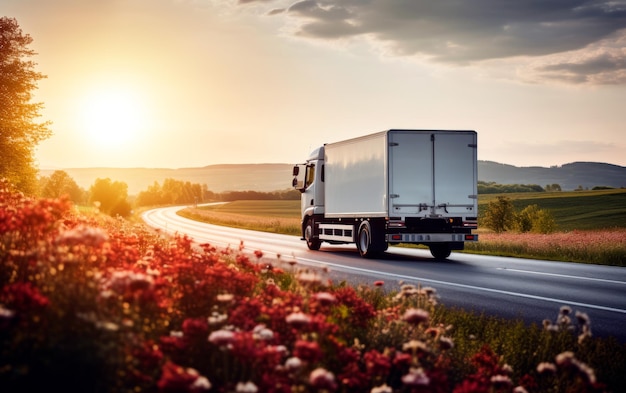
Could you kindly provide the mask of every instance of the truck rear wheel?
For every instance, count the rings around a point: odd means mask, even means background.
[[[449,257],[451,253],[451,249],[450,245],[444,243],[442,244],[433,244],[429,246],[432,256],[436,259],[445,259]]]
[[[304,233],[304,238],[306,242],[308,248],[315,251],[319,250],[321,246],[321,239],[314,237],[314,221],[312,218],[308,218],[305,224]]]

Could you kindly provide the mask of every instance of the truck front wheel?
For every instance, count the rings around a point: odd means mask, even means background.
[[[363,221],[359,227],[357,235],[357,247],[361,256],[364,257],[369,257],[372,255],[371,246],[372,240],[371,227],[368,221]]]
[[[445,243],[441,244],[433,244],[429,246],[432,256],[436,259],[441,259],[441,260],[445,259],[449,257],[451,253],[451,249],[450,245],[449,245]]]
[[[314,220],[310,217],[306,222],[304,230],[304,238],[306,242],[308,248],[315,251],[319,250],[321,246],[321,239],[314,237],[314,231],[313,224]]]

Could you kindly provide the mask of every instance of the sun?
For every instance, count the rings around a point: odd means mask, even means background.
[[[87,95],[84,99],[81,106],[81,131],[88,140],[101,147],[121,147],[134,142],[145,125],[145,120],[143,104],[138,94],[129,89],[119,88],[107,88],[95,91]]]

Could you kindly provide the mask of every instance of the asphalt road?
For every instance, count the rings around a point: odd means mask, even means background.
[[[199,243],[209,243],[217,247],[238,248],[243,241],[244,250],[251,252],[261,249],[266,257],[280,256],[282,261],[296,260],[298,266],[328,267],[333,281],[345,280],[354,284],[372,284],[381,279],[387,288],[398,286],[400,282],[430,286],[436,289],[443,304],[507,318],[523,319],[527,323],[541,324],[544,319],[555,320],[561,306],[566,305],[589,316],[594,336],[613,336],[626,343],[626,268],[596,265],[473,255],[454,252],[446,261],[435,261],[429,251],[392,247],[378,259],[362,259],[353,245],[333,246],[323,243],[320,251],[310,251],[299,237],[244,230],[201,223],[178,216],[175,212],[182,207],[171,207],[147,211],[141,216],[148,225],[169,234],[186,234]]]

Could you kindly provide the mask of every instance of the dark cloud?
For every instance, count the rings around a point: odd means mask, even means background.
[[[626,83],[626,57],[620,57],[606,53],[601,53],[596,56],[593,56],[578,62],[571,62],[548,65],[536,68],[537,73],[547,79],[551,79],[573,83],[583,83],[606,84]],[[607,75],[613,75],[613,78],[606,78]]]
[[[423,54],[445,62],[463,62],[526,55],[534,56],[579,49],[626,27],[626,2],[595,0],[540,0],[536,1],[504,0],[406,0],[402,1],[386,0],[305,0],[293,4],[289,9],[290,16],[303,18],[300,35],[322,38],[342,38],[355,35],[370,35],[390,44],[401,54]]]
[[[296,34],[300,36],[330,40],[362,36],[383,44],[396,55],[411,56],[422,56],[438,62],[457,64],[468,64],[480,61],[511,58],[520,56],[537,57],[578,50],[614,34],[622,29],[626,29],[626,0],[349,0],[304,0],[292,3],[287,9],[286,15],[299,22]],[[586,62],[575,65],[559,65],[565,68],[569,67],[571,75],[584,75],[584,69],[593,70],[599,63]],[[624,69],[624,56],[619,59],[606,59],[604,67]],[[249,2],[255,0],[239,0]]]

